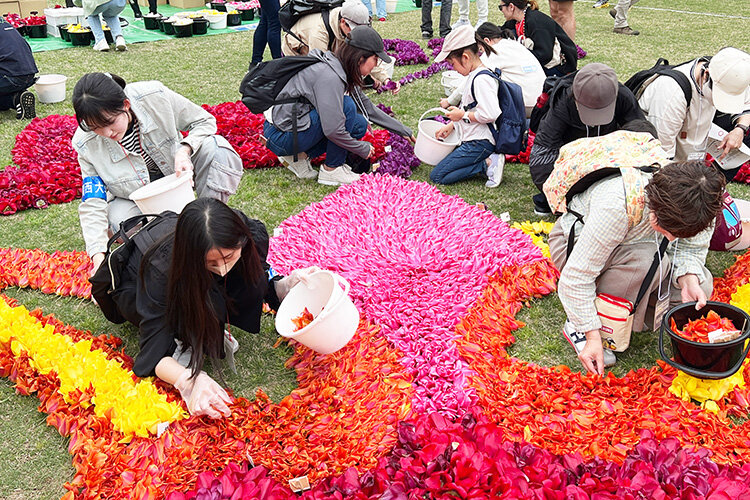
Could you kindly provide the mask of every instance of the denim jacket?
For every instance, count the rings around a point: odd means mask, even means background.
[[[78,211],[87,253],[92,256],[97,253],[106,251],[108,222],[107,201],[115,197],[128,199],[131,193],[149,182],[149,173],[143,157],[127,151],[116,141],[78,128],[72,140],[73,147],[77,151],[83,183],[83,196]],[[189,145],[195,155],[205,139],[215,134],[217,130],[215,118],[202,108],[156,81],[130,83],[124,90],[131,104],[131,108],[139,123],[142,147],[165,175],[174,174],[174,154],[179,144]],[[183,138],[180,131],[187,131],[188,135]]]

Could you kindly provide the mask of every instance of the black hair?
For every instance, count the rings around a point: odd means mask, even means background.
[[[89,73],[82,76],[76,84],[73,91],[72,101],[78,124],[85,132],[112,124],[118,114],[125,113],[124,102],[127,98],[124,89],[126,85],[126,81],[117,75],[105,73]]]
[[[475,43],[468,46],[453,50],[448,55],[445,59],[460,59],[464,52],[464,51],[468,50],[475,55],[479,55],[479,47],[481,46],[484,53],[487,54],[495,54],[496,52],[493,47],[488,44],[475,32]]]
[[[209,291],[216,277],[206,266],[206,256],[209,251],[216,248],[234,249],[242,247],[241,255],[232,271],[237,267],[246,283],[256,283],[264,277],[263,268],[249,228],[241,216],[221,201],[210,198],[199,198],[186,206],[180,214],[175,228],[171,262],[168,272],[166,321],[186,349],[192,348],[189,366],[193,378],[200,373],[206,355],[210,358],[214,367],[218,367],[223,343],[222,326],[227,318],[218,318],[209,296]],[[157,251],[160,245],[154,245],[143,258],[144,264],[153,251]],[[144,268],[142,264],[140,273],[143,278]]]
[[[343,43],[333,52],[341,64],[347,77],[347,84],[346,89],[350,94],[354,92],[355,87],[361,88],[363,84],[363,77],[360,70],[360,64],[369,57],[375,55],[375,53],[367,50],[352,46],[348,43]]]
[[[493,23],[489,22],[485,22],[476,28],[476,35],[478,39],[483,39],[487,38],[491,40],[499,38],[506,38],[504,35],[504,30],[497,25]]]
[[[658,133],[654,125],[646,119],[636,119],[630,121],[626,123],[622,126],[622,130],[634,132],[640,132],[652,134],[653,138],[658,139]]]

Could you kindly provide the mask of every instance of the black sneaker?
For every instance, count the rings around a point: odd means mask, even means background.
[[[433,36],[432,33],[426,31],[422,31],[422,38],[425,39],[432,39]]]
[[[35,108],[35,102],[36,100],[34,94],[27,90],[18,95],[16,106],[16,119],[31,119],[36,117]]]
[[[534,214],[541,216],[548,216],[552,214],[551,209],[544,195],[539,193],[532,197],[534,206]]]

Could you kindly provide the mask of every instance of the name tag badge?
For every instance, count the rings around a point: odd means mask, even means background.
[[[83,179],[82,188],[82,201],[86,201],[89,199],[96,198],[101,199],[106,201],[107,196],[106,191],[106,186],[100,176],[90,176]]]

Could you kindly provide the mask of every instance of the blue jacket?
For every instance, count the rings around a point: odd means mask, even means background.
[[[29,45],[15,28],[13,28],[8,22],[0,21],[0,75],[7,76],[23,76],[36,74],[38,70],[33,57],[31,49]]]

